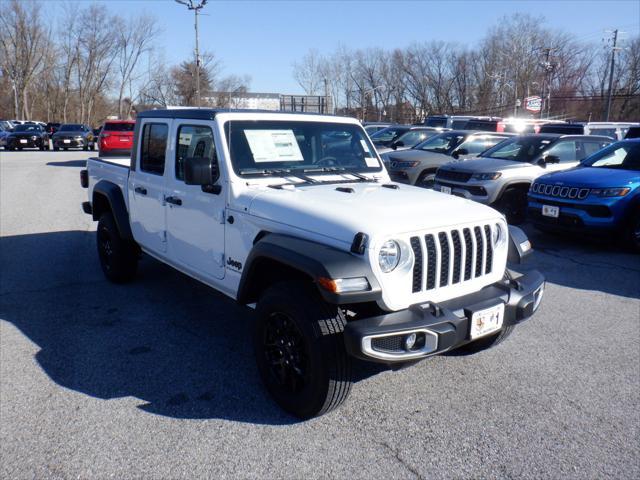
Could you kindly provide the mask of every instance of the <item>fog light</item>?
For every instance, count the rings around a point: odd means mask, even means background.
[[[407,335],[404,340],[404,347],[406,351],[408,351],[412,350],[416,343],[417,338],[417,334],[416,333],[412,333],[408,335]]]

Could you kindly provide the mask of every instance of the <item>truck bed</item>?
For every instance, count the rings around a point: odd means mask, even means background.
[[[98,181],[104,180],[109,181],[117,185],[122,191],[126,204],[127,200],[127,184],[130,166],[130,158],[126,157],[111,157],[107,158],[99,157],[92,157],[87,160],[87,166],[89,182],[89,200],[93,195],[93,189]]]

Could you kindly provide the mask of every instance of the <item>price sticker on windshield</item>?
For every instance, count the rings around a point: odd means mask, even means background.
[[[294,133],[292,130],[245,130],[244,132],[250,147],[255,163],[275,162],[298,161],[305,161]]]

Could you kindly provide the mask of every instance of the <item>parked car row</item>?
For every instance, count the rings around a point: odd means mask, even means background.
[[[632,140],[640,134],[640,126],[616,124],[615,131],[601,123],[584,124],[578,132],[572,134],[576,125],[553,123],[539,126],[540,133],[517,134],[506,132],[455,129],[443,131],[410,148],[402,150],[379,149],[381,156],[393,181],[430,188],[492,206],[503,213],[510,224],[520,224],[528,218],[539,228],[546,231],[588,232],[606,234],[616,233],[640,250],[640,139]],[[616,142],[615,137],[624,132],[630,139]],[[389,135],[389,129],[381,131],[371,137]],[[556,131],[545,133],[547,129]]]
[[[28,121],[0,120],[0,146],[8,150],[21,150],[31,148],[36,148],[42,150],[49,150],[51,146],[55,151],[72,149],[93,150],[99,149],[100,156],[121,155],[129,155],[131,151],[135,120],[107,120],[103,126],[93,130],[85,124],[72,124],[48,123]]]

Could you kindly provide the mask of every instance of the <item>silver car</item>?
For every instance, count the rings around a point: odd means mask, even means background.
[[[480,131],[451,130],[434,136],[410,149],[397,152],[390,152],[381,156],[393,181],[429,188],[433,186],[437,169],[443,165],[455,159],[462,160],[474,157],[513,135],[506,133],[499,133]]]

